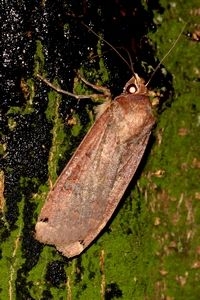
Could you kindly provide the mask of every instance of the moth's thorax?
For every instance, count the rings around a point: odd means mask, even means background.
[[[119,137],[120,135],[120,141],[123,142],[131,137],[137,136],[146,128],[151,128],[155,121],[149,99],[146,95],[133,94],[122,94],[116,98],[111,108],[113,111],[113,117],[116,118],[116,132]]]

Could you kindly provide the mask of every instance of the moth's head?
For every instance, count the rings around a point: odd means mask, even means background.
[[[148,95],[148,91],[146,86],[145,85],[144,80],[141,78],[135,73],[133,77],[127,82],[123,90],[123,93],[126,94],[135,94]]]

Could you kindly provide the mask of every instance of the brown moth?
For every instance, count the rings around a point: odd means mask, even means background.
[[[43,243],[53,245],[64,255],[68,257],[72,257],[80,254],[85,248],[89,246],[105,226],[115,210],[127,187],[137,169],[145,150],[155,121],[148,95],[148,92],[143,80],[136,74],[125,85],[123,93],[110,102],[103,113],[97,119],[62,172],[49,194],[40,214],[36,226],[36,239]]]

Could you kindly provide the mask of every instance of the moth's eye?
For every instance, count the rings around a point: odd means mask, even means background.
[[[127,87],[127,92],[131,94],[135,94],[137,91],[137,86],[134,84],[132,84]]]

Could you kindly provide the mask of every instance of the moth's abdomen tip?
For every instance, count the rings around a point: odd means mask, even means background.
[[[65,240],[64,236],[63,239],[59,238],[58,235],[57,230],[50,226],[47,222],[39,221],[36,223],[35,230],[35,237],[38,241],[42,243],[56,246],[57,250],[63,254],[65,256],[69,258],[79,255],[84,249],[84,244],[80,241],[70,242],[65,241]],[[58,239],[55,238],[58,237]]]
[[[76,256],[78,256],[82,251],[83,253],[84,248],[83,244],[79,241],[75,241],[77,242],[74,242],[68,245],[56,245],[57,250],[59,251],[65,256],[69,258]]]

